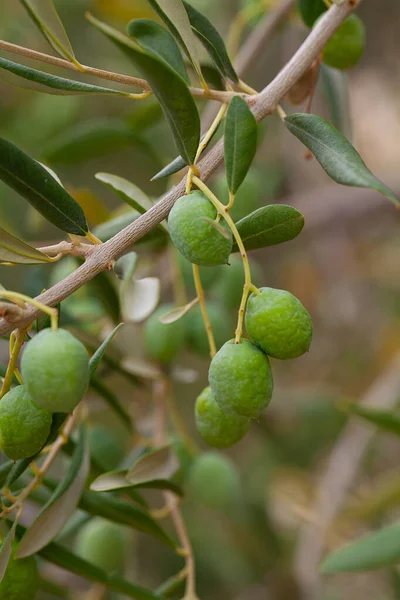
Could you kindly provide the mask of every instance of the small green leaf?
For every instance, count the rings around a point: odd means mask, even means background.
[[[295,238],[302,230],[304,226],[304,216],[292,206],[283,205],[268,205],[257,210],[236,223],[237,228],[245,246],[246,250],[253,250],[270,246],[286,242]],[[237,252],[238,248],[235,242],[232,252]]]
[[[150,84],[156,97],[159,101],[173,134],[179,153],[185,160],[187,164],[193,164],[196,154],[200,137],[200,117],[194,100],[184,80],[170,67],[162,60],[143,50],[129,38],[113,28],[89,15],[90,22],[95,26],[119,47],[133,62],[146,78]]]
[[[195,34],[202,43],[217,67],[223,76],[237,83],[239,80],[228,54],[225,44],[220,34],[208,19],[185,0],[183,3],[185,7],[192,27]]]
[[[89,84],[60,77],[44,72],[1,58],[0,59],[0,69],[12,74],[11,78],[6,76],[5,81],[21,87],[28,87],[35,90],[50,94],[59,94],[70,95],[81,94],[105,94],[116,95],[124,97],[129,97],[130,93],[113,89]],[[21,79],[30,83],[23,85]]]
[[[373,570],[397,564],[400,562],[400,525],[396,524],[382,529],[371,534],[366,535],[329,555],[322,564],[321,568],[322,572],[326,574],[346,572],[359,572]]]
[[[159,58],[171,67],[190,85],[190,82],[182,56],[173,36],[159,24],[153,21],[146,19],[137,19],[129,23],[127,30],[129,36],[135,40],[142,49]]]
[[[317,19],[321,14],[327,10],[327,6],[323,0],[298,0],[298,9],[303,20],[306,25],[311,28],[314,24]]]
[[[181,571],[175,575],[172,576],[161,584],[157,589],[155,593],[159,595],[164,598],[174,598],[178,591],[183,587],[185,579],[185,573]]]
[[[119,329],[122,327],[123,323],[120,323],[107,337],[103,342],[97,349],[90,359],[89,363],[90,377],[93,377],[110,343]]]
[[[244,180],[251,165],[257,149],[257,124],[254,116],[250,110],[246,102],[240,96],[235,96],[231,101],[228,108],[225,125],[225,136],[224,140],[225,152],[225,163],[228,187],[232,194],[235,194]]]
[[[141,280],[126,280],[122,282],[120,292],[122,316],[125,321],[135,323],[139,323],[144,321],[153,313],[159,302],[161,290],[161,284],[159,279],[154,277],[149,277]]]
[[[15,520],[4,539],[0,547],[0,582],[2,581],[8,565],[12,552],[12,544],[15,538],[17,524],[17,520]]]
[[[383,183],[374,176],[365,164],[358,153],[346,138],[327,121],[316,115],[298,113],[285,117],[285,123],[289,131],[307,146],[330,177],[339,184],[373,189],[379,192],[397,205],[399,201],[393,192]]]
[[[164,22],[175,38],[179,43],[192,64],[195,71],[199,76],[201,81],[202,76],[197,49],[196,42],[187,13],[181,0],[148,0],[152,7]]]
[[[352,403],[346,407],[351,413],[358,416],[382,430],[393,434],[400,437],[400,415],[390,411],[386,411],[378,410]]]
[[[7,232],[5,229],[0,228],[0,262],[8,262],[18,264],[38,264],[47,262],[51,262],[51,258],[45,254]]]
[[[50,498],[25,534],[18,547],[16,558],[24,558],[36,553],[44,547],[61,531],[69,517],[73,514],[77,507],[90,470],[90,457],[86,437],[86,432],[83,427],[80,432],[80,437],[68,471],[64,479],[59,484]]]
[[[157,479],[167,479],[173,476],[179,468],[179,462],[175,453],[171,447],[168,446],[163,448],[150,452],[139,458],[128,472],[126,476],[127,481],[133,484],[138,484]]]
[[[129,414],[121,404],[116,396],[112,390],[101,381],[97,378],[92,376],[91,380],[90,385],[104,400],[111,409],[120,417],[122,421],[130,432],[132,432],[132,424],[131,419]]]
[[[129,181],[121,177],[107,173],[97,173],[95,177],[118,195],[122,200],[140,213],[143,214],[153,206],[153,204],[146,194],[138,187]]]
[[[89,488],[93,491],[98,492],[116,491],[135,488],[142,488],[166,490],[172,491],[178,495],[182,495],[182,490],[173,482],[166,479],[152,479],[135,483],[131,483],[126,479],[127,471],[125,470],[121,470],[103,474],[96,478]]]
[[[0,138],[0,179],[20,194],[39,212],[49,221],[65,232],[84,236],[88,230],[86,219],[81,207],[49,173],[46,169],[15,146],[4,139]]]
[[[55,8],[52,0],[21,0],[22,4],[47,41],[59,55],[68,60],[76,63],[73,50],[67,34]]]

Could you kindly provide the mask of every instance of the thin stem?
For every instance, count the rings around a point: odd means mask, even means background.
[[[93,249],[93,244],[87,244],[83,243],[77,244],[63,241],[58,244],[38,248],[38,250],[51,257],[56,258],[61,255],[62,256],[70,255],[78,257],[86,257]]]
[[[216,353],[216,346],[211,324],[210,321],[206,305],[204,292],[201,281],[199,269],[198,265],[193,264],[192,266],[195,286],[196,291],[199,302],[207,335],[210,349],[210,357],[213,358]]]
[[[184,281],[178,258],[178,252],[171,243],[169,246],[169,259],[171,271],[172,284],[175,303],[179,306],[187,304],[188,300]]]
[[[242,80],[240,80],[239,83],[239,88],[246,93],[250,95],[257,95],[258,92],[253,88],[247,84]]]
[[[203,153],[218,127],[220,123],[224,118],[226,114],[228,108],[228,104],[223,104],[220,108],[217,115],[208,130],[204,138],[199,145],[195,159],[195,164],[197,163]]]
[[[277,113],[281,120],[284,121],[287,116],[286,112],[283,109],[280,105],[277,105],[276,110]]]
[[[41,311],[50,316],[51,322],[51,327],[54,332],[58,329],[58,309],[50,307],[42,303],[23,294],[15,292],[4,290],[0,290],[0,297],[14,301],[21,301],[30,304]]]
[[[17,367],[17,363],[20,351],[21,348],[24,342],[26,331],[25,329],[19,329],[11,334],[10,341],[10,359],[7,368],[6,374],[1,388],[0,395],[0,399],[8,392],[11,386],[14,373]]]
[[[240,343],[243,331],[243,327],[246,304],[249,294],[252,292],[257,294],[258,290],[252,283],[251,276],[251,272],[246,250],[240,235],[233,220],[229,214],[227,206],[223,205],[205,184],[198,178],[194,176],[193,182],[208,198],[214,206],[219,214],[224,218],[232,232],[239,249],[243,263],[245,277],[245,281],[242,298],[239,310],[237,326],[235,332],[235,342],[236,344]]]

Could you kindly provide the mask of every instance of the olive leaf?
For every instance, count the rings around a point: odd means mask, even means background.
[[[120,290],[121,306],[121,310],[124,320],[135,323],[139,323],[145,320],[153,313],[159,302],[161,289],[160,279],[153,277],[149,277],[139,280],[126,280],[122,282]]]
[[[0,262],[3,262],[19,264],[39,264],[49,262],[51,262],[51,258],[42,252],[38,250],[14,236],[0,227]]]
[[[171,67],[189,84],[190,82],[182,56],[173,36],[163,27],[159,24],[148,19],[136,19],[128,24],[127,31],[129,36],[135,40],[141,48],[158,57]]]
[[[69,517],[73,514],[77,507],[90,470],[90,459],[85,428],[81,427],[79,441],[71,461],[69,469],[64,479],[62,479],[49,500],[42,509],[20,542],[16,555],[17,558],[24,558],[36,553],[45,546],[61,531]]]
[[[394,193],[383,183],[374,176],[350,142],[326,120],[316,115],[296,113],[286,117],[284,121],[288,130],[307,146],[330,177],[336,182],[344,185],[374,189],[396,204],[400,203]]]
[[[202,81],[202,74],[197,49],[196,42],[186,10],[181,0],[148,0],[152,7],[164,22],[175,38],[179,43],[190,61],[195,71],[199,76]]]
[[[90,359],[89,364],[90,377],[94,376],[99,365],[110,343],[118,331],[123,325],[121,322],[106,338],[102,343],[97,349]]]
[[[116,95],[124,97],[129,97],[130,93],[105,87],[93,85],[78,81],[68,79],[57,76],[31,68],[0,57],[0,69],[3,69],[2,78],[9,83],[21,87],[33,89],[44,93],[53,94],[73,95],[78,94],[103,94]]]
[[[0,547],[0,582],[2,581],[6,571],[12,552],[12,545],[16,534],[17,518],[13,523],[3,541]]]
[[[173,134],[179,152],[187,164],[193,164],[196,154],[200,137],[200,117],[194,100],[184,80],[164,61],[145,51],[131,39],[113,28],[89,15],[88,20],[118,46],[132,61],[143,74],[149,82],[155,95],[159,101]]]
[[[257,149],[257,124],[254,116],[250,110],[246,102],[240,96],[235,96],[231,101],[226,115],[224,145],[225,151],[225,164],[228,187],[232,194],[235,194],[244,180],[251,165]]]
[[[398,564],[400,560],[400,525],[396,524],[364,536],[329,555],[324,561],[321,566],[321,570],[324,574],[347,572],[359,572],[378,569],[389,566]]]
[[[230,59],[224,42],[220,34],[208,19],[188,2],[184,1],[183,3],[187,12],[190,22],[194,32],[204,46],[220,72],[226,78],[238,83],[239,79],[237,75]]]
[[[110,189],[116,193],[122,200],[140,213],[143,214],[153,206],[153,204],[146,194],[138,187],[129,181],[121,177],[107,173],[96,173],[95,178],[105,184]]]
[[[55,8],[52,0],[20,0],[35,24],[36,24],[42,34],[48,42],[58,54],[67,60],[76,62],[73,50],[67,34]]]
[[[236,223],[237,228],[245,246],[246,250],[253,250],[270,246],[286,242],[295,238],[302,230],[304,226],[304,216],[297,210],[289,205],[268,205],[257,210],[242,219]],[[238,248],[235,242],[232,252],[237,252]]]
[[[304,22],[307,26],[311,28],[314,24],[317,19],[321,14],[327,10],[327,6],[323,0],[297,0],[298,9],[301,16]]]
[[[39,212],[49,221],[62,230],[68,233],[83,235],[87,234],[88,228],[85,216],[80,206],[54,178],[50,176],[47,170],[7,140],[0,138],[0,179],[20,194]]]
[[[113,268],[115,275],[121,280],[127,280],[132,279],[138,265],[138,256],[136,252],[131,252],[124,255],[118,259]]]
[[[170,324],[175,322],[182,318],[186,314],[190,311],[192,307],[196,305],[198,301],[197,296],[195,299],[183,306],[175,308],[170,311],[159,317],[159,321],[164,324]]]
[[[394,412],[374,409],[354,403],[351,403],[345,408],[351,413],[361,418],[365,421],[377,427],[381,430],[391,433],[397,436],[400,436],[400,415]]]
[[[156,489],[172,491],[178,495],[182,495],[182,491],[176,483],[164,478],[155,478],[151,477],[147,480],[136,483],[129,482],[126,477],[128,472],[127,470],[118,470],[102,474],[94,480],[90,487],[91,490],[97,492],[118,491],[126,489],[141,488]]]
[[[171,477],[175,474],[179,467],[179,461],[173,449],[169,446],[164,447],[147,453],[139,458],[127,473],[125,478],[132,484],[138,484],[146,482],[150,480],[163,479],[167,479]]]
[[[329,67],[322,62],[319,70],[322,90],[329,110],[329,115],[333,125],[344,135],[348,137],[351,133],[351,120],[349,102],[349,93],[347,76],[345,72]]]

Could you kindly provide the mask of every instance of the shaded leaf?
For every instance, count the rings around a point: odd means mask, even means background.
[[[85,216],[80,206],[52,176],[36,161],[31,158],[14,145],[0,137],[0,179],[20,194],[39,212],[49,221],[62,230],[68,233],[83,235],[87,234],[88,228]]]
[[[125,202],[141,214],[143,214],[153,206],[153,204],[146,194],[137,186],[124,178],[114,175],[106,173],[96,173],[95,177],[113,191]]]
[[[0,228],[0,262],[10,262],[20,264],[38,264],[47,262],[51,262],[51,258],[45,254],[7,232],[5,229]]]
[[[228,54],[224,41],[219,33],[210,21],[206,17],[190,4],[185,1],[183,3],[187,12],[190,22],[194,32],[204,46],[217,67],[223,76],[237,83],[239,80]]]
[[[111,389],[98,379],[92,376],[91,380],[90,385],[93,389],[97,391],[100,396],[104,399],[107,404],[121,419],[130,432],[132,432],[132,424],[131,419],[129,414],[121,404],[117,397]]]
[[[358,404],[349,404],[346,408],[352,413],[360,417],[384,431],[389,432],[397,436],[400,436],[400,415],[390,411],[383,411],[365,407]]]
[[[270,246],[286,242],[295,238],[302,230],[304,226],[304,216],[297,210],[289,205],[268,205],[257,210],[236,223],[237,228],[245,246],[246,250],[253,250]],[[239,250],[235,242],[232,251],[236,252]]]
[[[138,264],[138,256],[136,252],[131,252],[118,259],[113,268],[115,275],[121,280],[127,280],[132,279]]]
[[[160,103],[173,134],[179,153],[188,164],[192,164],[195,158],[200,137],[200,118],[195,102],[184,80],[170,67],[163,61],[143,50],[129,38],[118,31],[89,15],[90,22],[106,35],[110,39],[130,58],[147,79],[151,86],[153,91]]]
[[[182,588],[185,581],[186,576],[183,570],[175,575],[172,576],[162,584],[158,587],[155,593],[165,598],[175,597],[176,593]]]
[[[193,68],[202,80],[202,76],[195,39],[191,26],[188,15],[181,0],[148,0],[150,4],[167,26],[175,38],[179,43],[192,64]]]
[[[24,558],[36,553],[50,542],[62,529],[70,516],[76,510],[90,470],[90,460],[85,429],[81,428],[80,437],[68,471],[64,479],[62,479],[49,500],[42,509],[20,542],[16,555],[17,558]]]
[[[127,471],[125,470],[121,470],[103,474],[96,478],[94,482],[91,484],[90,489],[97,492],[102,492],[122,490],[132,488],[144,488],[166,490],[172,491],[178,495],[182,495],[182,490],[173,482],[166,479],[151,479],[137,483],[131,483],[126,479]]]
[[[98,348],[95,352],[90,359],[89,363],[90,377],[93,377],[110,343],[119,329],[122,327],[123,323],[120,323],[107,337]]]
[[[129,93],[109,88],[89,84],[78,81],[67,79],[44,72],[1,58],[0,59],[0,68],[15,76],[5,77],[6,81],[18,86],[26,87],[50,94],[108,94],[129,97]],[[20,79],[30,83],[24,85]]]
[[[175,322],[182,318],[186,314],[190,311],[193,306],[198,302],[198,298],[195,299],[183,306],[175,308],[161,316],[159,319],[160,322],[164,324],[170,324]]]
[[[56,543],[52,542],[38,553],[43,559],[59,567],[86,579],[104,585],[109,589],[126,596],[135,600],[159,600],[159,596],[146,589],[129,582],[117,576],[108,574],[107,572],[81,558],[67,549]],[[22,536],[26,530],[23,526],[18,526],[17,531],[18,536]]]
[[[321,14],[327,10],[327,6],[323,0],[297,0],[298,9],[303,20],[306,25],[311,28],[314,24],[317,19]]]
[[[240,96],[235,96],[231,101],[226,115],[224,144],[225,150],[225,163],[228,187],[232,194],[235,194],[245,178],[255,155],[257,148],[257,124],[254,116],[250,110],[246,102]]]
[[[171,67],[190,85],[190,82],[182,56],[173,36],[159,24],[148,19],[137,19],[129,23],[127,30],[128,35],[134,39],[138,43],[140,47],[164,61]]]
[[[12,552],[12,545],[16,534],[17,520],[15,520],[12,525],[4,539],[0,547],[0,582],[2,581],[6,571]]]
[[[225,81],[222,76],[220,72],[217,68],[212,65],[206,64],[202,64],[201,67],[203,75],[208,83],[209,83],[212,89],[216,90],[225,91],[226,87]]]
[[[68,60],[75,62],[74,57],[74,53],[70,42],[63,25],[57,13],[52,0],[21,0],[22,4],[47,41],[59,55]]]
[[[128,472],[126,478],[130,483],[137,484],[146,482],[151,480],[162,479],[167,479],[173,476],[179,468],[179,461],[175,453],[171,447],[169,446],[150,452],[139,458]]]
[[[323,573],[355,572],[373,570],[393,565],[398,564],[400,560],[400,525],[396,524],[382,529],[371,534],[366,535],[329,555],[322,564],[321,569]]]
[[[161,286],[160,279],[153,277],[149,277],[141,280],[135,280],[131,281],[125,280],[121,285],[121,309],[124,320],[135,323],[139,323],[147,319],[154,311],[158,304],[160,298]]]
[[[396,204],[400,203],[394,193],[383,183],[375,177],[365,164],[358,153],[348,140],[327,121],[316,115],[298,113],[286,117],[284,121],[289,131],[307,146],[330,177],[339,184],[374,189]]]

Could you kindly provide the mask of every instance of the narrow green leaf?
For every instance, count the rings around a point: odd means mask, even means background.
[[[159,302],[161,290],[161,284],[159,279],[155,277],[150,277],[139,280],[126,280],[122,282],[120,290],[121,305],[121,309],[124,320],[128,322],[137,323],[143,322],[153,313]]]
[[[396,524],[382,529],[371,534],[366,535],[329,555],[322,564],[321,569],[324,574],[347,572],[359,572],[373,570],[397,564],[400,562],[400,525]]]
[[[223,76],[237,83],[239,80],[228,54],[224,41],[219,33],[210,21],[206,17],[190,4],[185,1],[183,3],[187,12],[190,22],[194,32],[204,46],[217,67]]]
[[[102,474],[94,480],[90,487],[91,491],[99,492],[116,491],[137,488],[146,488],[153,489],[168,490],[182,496],[182,491],[177,484],[167,479],[151,479],[137,483],[131,483],[126,479],[127,471],[125,470],[120,470]]]
[[[116,95],[124,97],[129,97],[130,93],[108,88],[89,84],[78,81],[67,79],[44,72],[10,61],[0,57],[0,69],[12,74],[11,77],[4,77],[5,81],[17,86],[28,87],[35,90],[50,94],[62,94],[66,95],[85,94],[105,94]],[[24,85],[20,78],[29,83]]]
[[[209,83],[212,89],[216,90],[225,91],[226,87],[225,80],[218,69],[214,65],[208,64],[202,64],[201,67],[203,75],[208,83]]]
[[[44,547],[61,531],[68,519],[76,510],[90,470],[90,459],[85,428],[81,428],[79,440],[68,471],[64,479],[62,479],[49,500],[42,509],[22,539],[18,547],[16,558],[24,558],[36,553]]]
[[[52,176],[39,163],[28,156],[18,148],[4,139],[0,138],[0,179],[20,194],[39,212],[49,221],[62,230],[68,233],[83,235],[87,234],[88,228],[85,216],[80,206]]]
[[[129,36],[135,40],[142,49],[159,58],[171,67],[190,85],[190,82],[182,56],[173,36],[159,24],[148,19],[137,19],[129,23],[127,30]]]
[[[306,25],[311,28],[314,24],[317,19],[321,14],[327,10],[327,6],[323,0],[297,0],[298,9],[303,20]]]
[[[137,186],[126,179],[118,176],[107,173],[97,173],[95,177],[118,195],[122,200],[140,213],[143,214],[153,206],[153,204],[146,194]]]
[[[400,415],[390,411],[386,411],[378,410],[352,403],[346,407],[349,411],[382,430],[393,434],[400,437]]]
[[[90,359],[89,364],[90,375],[91,379],[94,376],[99,365],[110,343],[119,329],[122,327],[123,323],[120,323],[107,337],[97,349]]]
[[[101,31],[118,46],[121,50],[125,52],[150,83],[154,93],[159,101],[173,134],[179,153],[185,160],[187,164],[192,164],[196,154],[200,137],[200,118],[195,102],[184,80],[170,67],[163,61],[143,50],[129,38],[113,28],[89,15],[89,21]]]
[[[302,230],[304,226],[304,216],[292,206],[283,205],[268,205],[257,210],[236,223],[236,225],[244,243],[246,250],[253,250],[270,246],[286,242],[295,238]],[[238,252],[238,247],[234,243],[233,252]]]
[[[195,299],[183,306],[175,308],[161,316],[159,319],[160,322],[164,324],[170,324],[176,322],[189,312],[194,305],[198,303],[198,298]]]
[[[143,483],[151,480],[160,479],[167,479],[171,477],[175,474],[179,467],[179,461],[175,453],[171,447],[169,446],[148,453],[138,459],[127,473],[126,478],[130,483],[135,484]]]
[[[132,422],[129,414],[121,404],[116,396],[111,389],[98,379],[92,376],[91,380],[90,385],[105,401],[112,409],[121,419],[130,432],[132,432]]]
[[[126,596],[135,600],[160,600],[160,596],[142,587],[127,581],[117,576],[110,575],[105,571],[81,558],[67,549],[56,543],[52,542],[39,552],[39,556],[50,563],[86,579],[104,585],[109,589]],[[22,536],[26,530],[23,526],[17,526],[17,535]]]
[[[0,547],[0,582],[2,581],[8,565],[11,556],[12,550],[12,544],[15,538],[17,524],[17,520],[15,520],[8,532],[2,543]]]
[[[393,192],[383,183],[375,177],[365,164],[358,153],[346,138],[327,121],[316,115],[298,113],[285,117],[285,123],[289,131],[307,146],[330,177],[339,184],[373,189],[379,192],[397,205],[399,201]]]
[[[51,258],[45,254],[7,232],[5,229],[0,228],[0,262],[9,262],[17,264],[39,264],[49,262],[51,262]]]
[[[202,75],[200,65],[195,39],[187,13],[181,0],[148,0],[150,4],[167,26],[175,38],[179,43],[192,64],[194,69],[202,80]]]
[[[185,573],[181,571],[175,575],[171,576],[168,580],[164,581],[157,589],[155,593],[158,594],[164,598],[173,598],[177,593],[183,587],[185,579]]]
[[[226,117],[224,142],[225,152],[225,163],[228,187],[231,192],[235,194],[244,180],[251,165],[257,149],[257,124],[254,116],[250,110],[246,102],[240,96],[235,96],[230,102]]]
[[[48,42],[59,55],[68,60],[75,62],[74,53],[70,42],[63,25],[57,13],[52,0],[20,0],[30,16]]]

